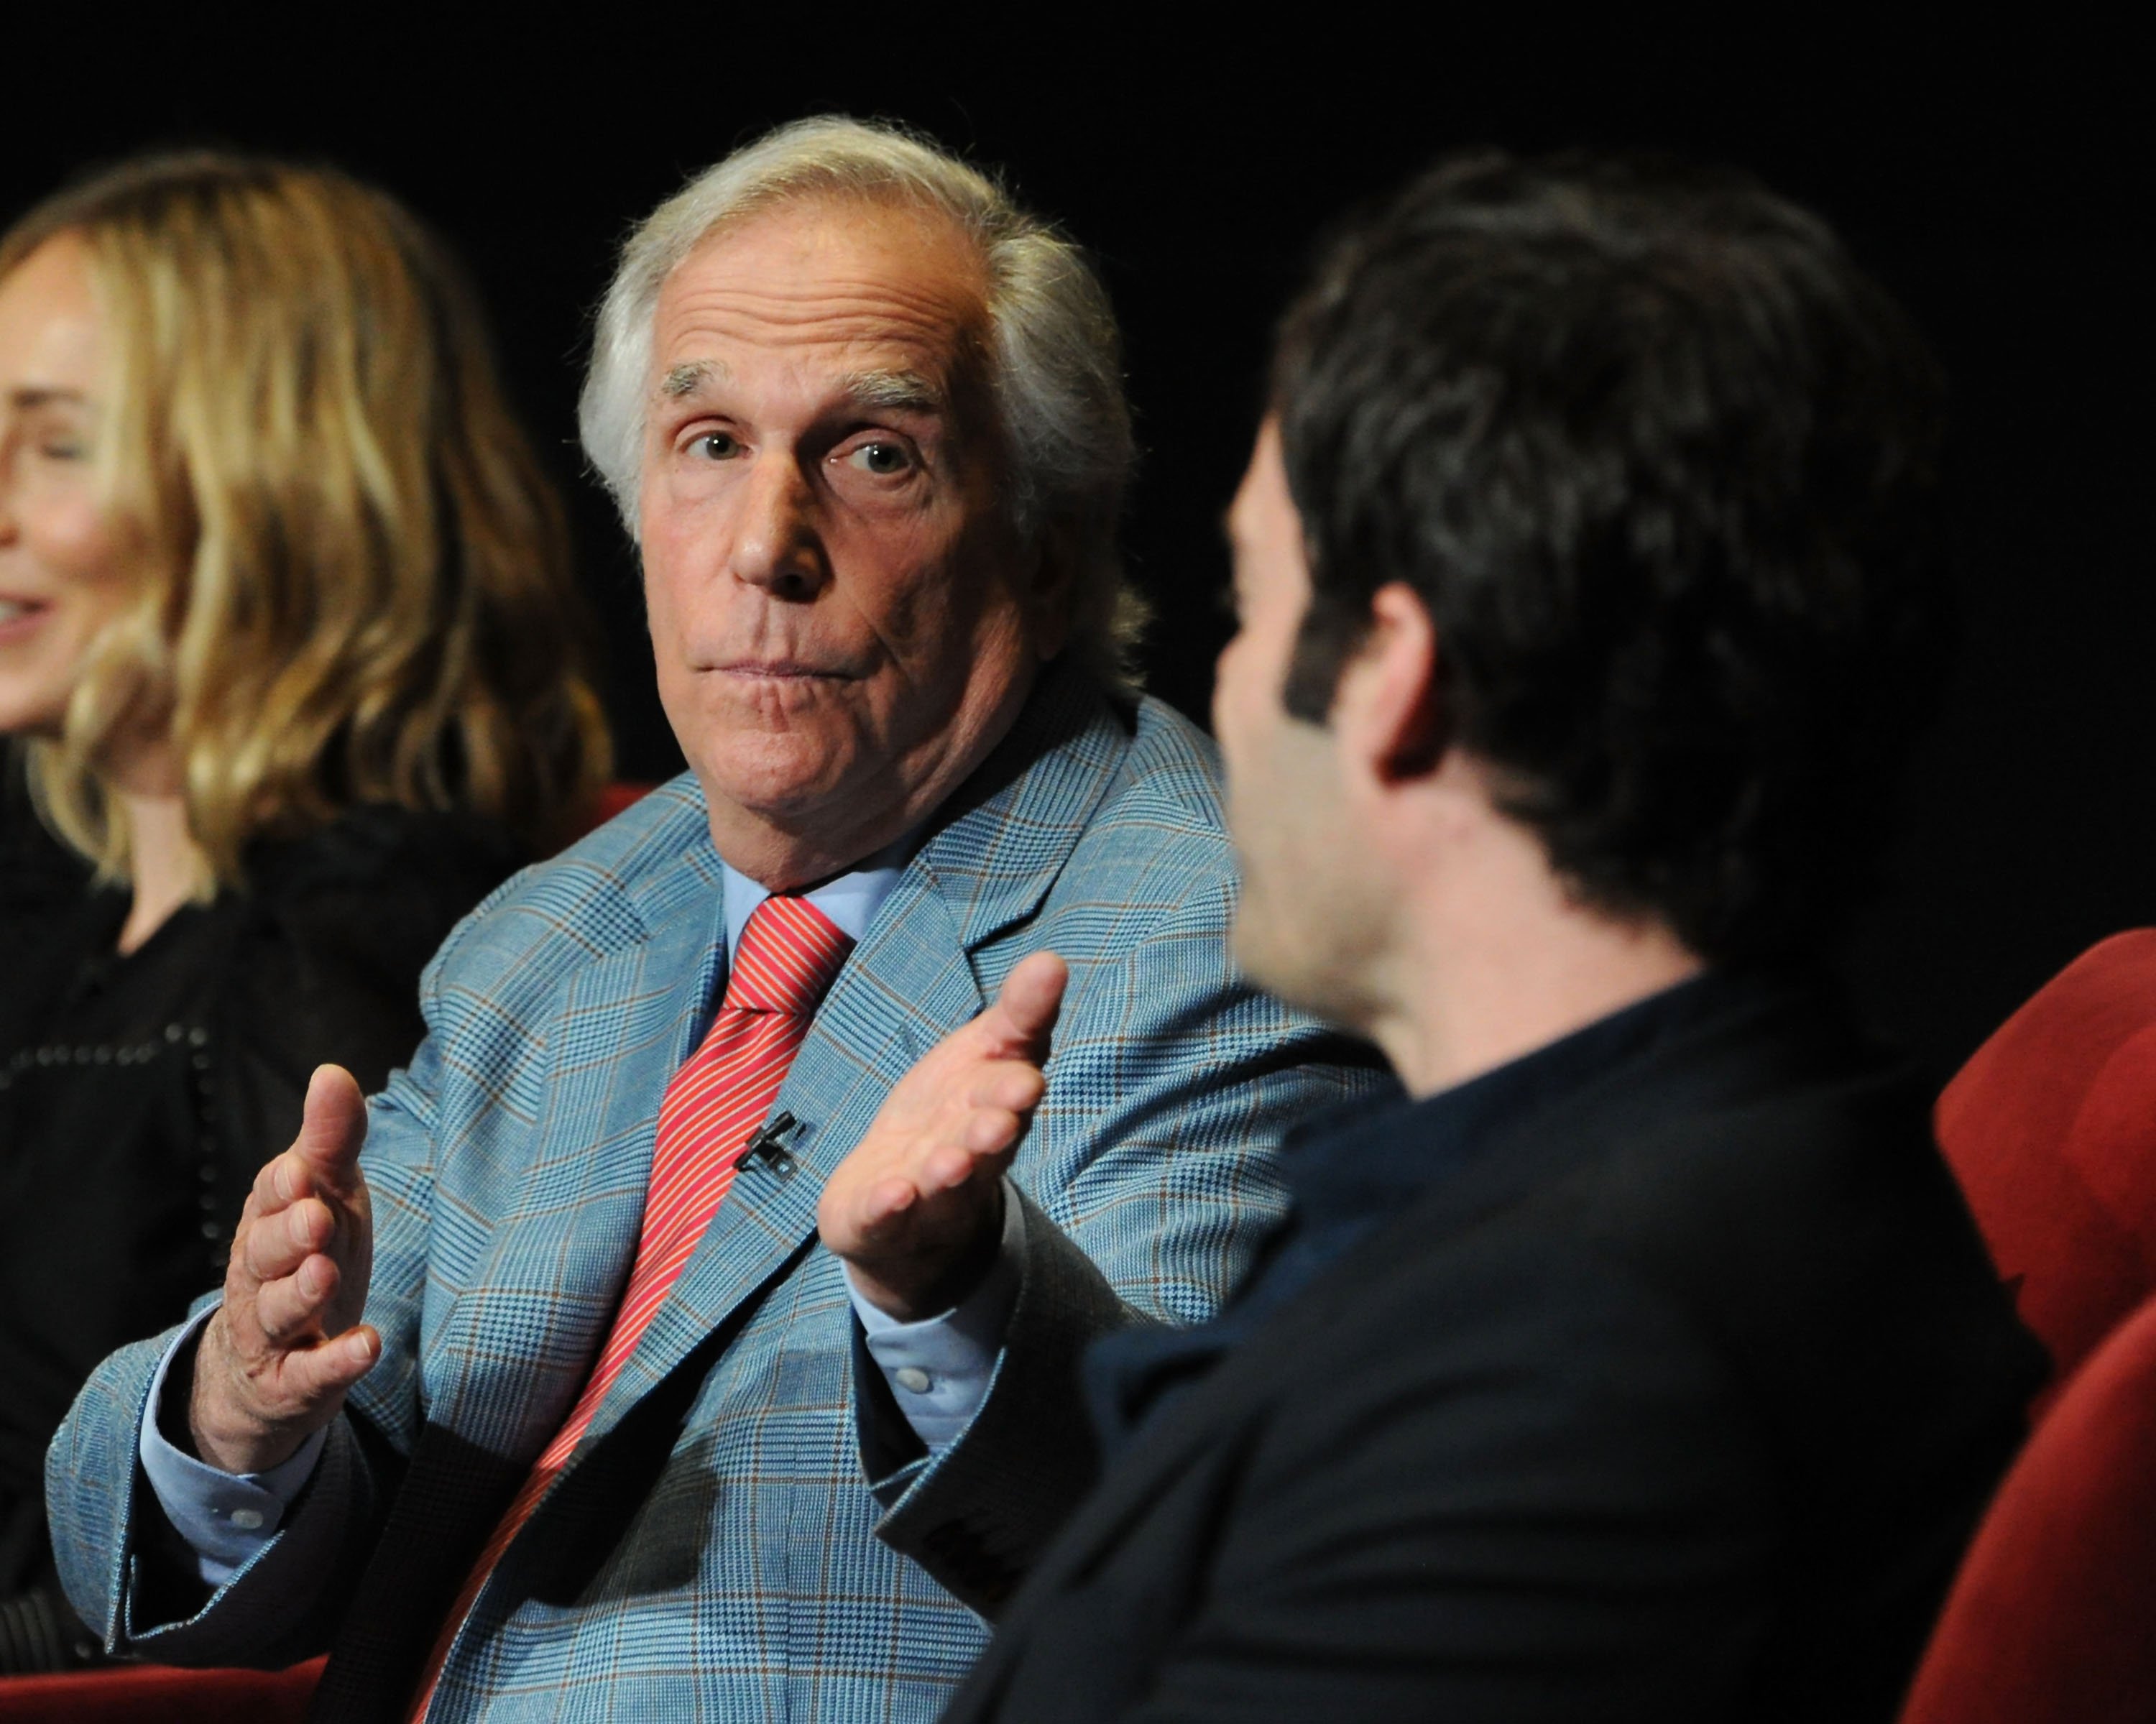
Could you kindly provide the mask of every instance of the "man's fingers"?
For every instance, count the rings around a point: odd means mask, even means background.
[[[280,1367],[278,1389],[280,1397],[300,1407],[318,1406],[323,1400],[346,1391],[369,1371],[381,1355],[380,1335],[370,1326],[360,1325],[331,1340],[285,1353]]]
[[[254,1307],[254,1321],[264,1339],[274,1347],[287,1347],[313,1332],[341,1283],[341,1272],[332,1260],[316,1254],[305,1259],[294,1273],[265,1283],[258,1290]]]
[[[350,1184],[367,1129],[364,1099],[357,1080],[342,1067],[324,1064],[313,1071],[305,1097],[301,1127],[292,1147],[292,1156],[336,1190]]]
[[[983,1109],[976,1111],[966,1126],[964,1147],[969,1152],[963,1170],[955,1170],[947,1183],[955,1184],[979,1172],[979,1162],[1000,1156],[1016,1144],[1023,1131],[1024,1121],[1018,1111],[1006,1109]]]
[[[995,1161],[1018,1140],[1020,1125],[1016,1115],[983,1111],[967,1121],[963,1147],[947,1146],[931,1151],[908,1173],[890,1175],[870,1188],[865,1199],[860,1221],[871,1229],[929,1201],[1000,1172]]]
[[[280,1166],[287,1158],[281,1155],[264,1163],[258,1172],[251,1190],[252,1208],[249,1219],[275,1213],[286,1201],[283,1194],[285,1185],[280,1176]]]
[[[876,1182],[864,1193],[855,1221],[856,1229],[865,1238],[877,1239],[890,1234],[894,1223],[908,1213],[919,1200],[920,1194],[912,1180],[893,1175]]]
[[[234,1262],[244,1284],[249,1281],[258,1299],[264,1288],[295,1275],[316,1254],[326,1252],[334,1242],[335,1227],[329,1209],[317,1198],[311,1198],[247,1229],[239,1239]]]
[[[965,1100],[968,1108],[1025,1113],[1035,1106],[1045,1094],[1047,1082],[1037,1066],[1011,1060],[983,1065],[977,1070]]]
[[[989,1234],[1000,1202],[995,1185],[1046,1090],[1042,1065],[1068,979],[1067,966],[1056,955],[1041,952],[1016,965],[991,1008],[951,1034],[921,1060],[886,1101],[870,1133],[828,1181],[819,1203],[819,1224],[825,1244],[860,1270],[872,1260],[884,1265],[874,1272],[889,1298],[870,1293],[886,1311],[903,1309],[911,1295],[893,1290],[901,1281],[934,1287]]]
[[[244,1235],[241,1255],[244,1270],[258,1283],[265,1283],[292,1275],[310,1256],[328,1246],[335,1234],[334,1221],[326,1206],[319,1198],[307,1198],[250,1226]]]
[[[298,1152],[296,1146],[267,1162],[259,1171],[251,1190],[257,1215],[274,1215],[295,1200],[314,1193],[316,1183],[308,1161]]]

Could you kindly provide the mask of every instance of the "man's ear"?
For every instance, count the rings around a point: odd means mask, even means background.
[[[1435,627],[1423,602],[1406,583],[1395,582],[1379,587],[1371,599],[1370,623],[1361,644],[1343,665],[1329,722],[1343,743],[1364,762],[1381,784],[1424,777],[1434,771],[1450,741],[1450,719],[1444,688],[1444,669]]]
[[[1054,658],[1066,647],[1070,636],[1078,562],[1075,537],[1067,523],[1055,521],[1045,524],[1026,554],[1027,582],[1022,597],[1039,658],[1045,661]]]

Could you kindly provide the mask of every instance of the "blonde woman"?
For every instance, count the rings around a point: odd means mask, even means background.
[[[550,849],[584,820],[608,762],[604,728],[585,675],[557,508],[501,398],[475,305],[435,244],[389,199],[332,172],[223,156],[135,161],[54,196],[0,238],[0,730],[20,740],[21,771],[39,817],[84,865],[74,888],[16,834],[0,852],[37,878],[0,885],[0,1670],[49,1667],[92,1653],[51,1585],[42,1508],[41,1453],[83,1377],[115,1345],[167,1325],[221,1277],[226,1243],[266,1143],[290,1137],[311,1066],[332,1059],[376,1085],[418,1042],[417,974],[451,923],[521,858]]]

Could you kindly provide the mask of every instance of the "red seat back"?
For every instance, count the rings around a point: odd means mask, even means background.
[[[613,781],[603,787],[592,807],[588,821],[574,834],[574,839],[581,839],[631,807],[655,787],[650,783],[631,781]]]
[[[600,793],[593,827],[604,824],[624,811],[648,793],[654,786],[647,782],[628,781],[615,781],[606,785]]]
[[[279,1673],[230,1670],[191,1670],[152,1666],[124,1666],[54,1675],[0,1679],[0,1724],[297,1724],[304,1718],[326,1660],[318,1659]]]
[[[2080,1724],[2144,1724],[2156,1715],[2156,1301],[2147,1302],[2071,1378],[2005,1481],[1964,1560],[1902,1716],[1902,1724],[2032,1724],[2051,1719]]]
[[[2156,929],[2118,934],[2090,950],[2031,998],[1976,1053],[1942,1095],[1936,1113],[1937,1131],[2002,1275],[2015,1289],[2019,1314],[2051,1352],[2059,1378],[2070,1373],[2123,1318],[2156,1290]]]

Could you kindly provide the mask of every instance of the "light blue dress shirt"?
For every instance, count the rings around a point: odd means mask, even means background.
[[[985,1397],[1017,1294],[1024,1248],[1022,1208],[1007,1184],[1004,1232],[998,1259],[983,1284],[952,1310],[922,1321],[901,1324],[870,1305],[849,1280],[850,1293],[870,1354],[889,1383],[896,1403],[931,1452],[941,1451],[962,1433]],[[326,1431],[315,1433],[290,1460],[260,1474],[230,1475],[182,1451],[163,1438],[157,1417],[143,1420],[138,1451],[144,1471],[171,1525],[197,1554],[203,1581],[220,1586],[269,1542],[311,1475],[326,1441]],[[857,943],[899,878],[913,844],[910,838],[803,895]],[[768,895],[767,890],[724,864],[725,950],[734,952],[752,911]],[[192,1321],[167,1350],[151,1387],[148,1405],[162,1408],[165,1382],[174,1361],[192,1345],[210,1313],[206,1310]]]

